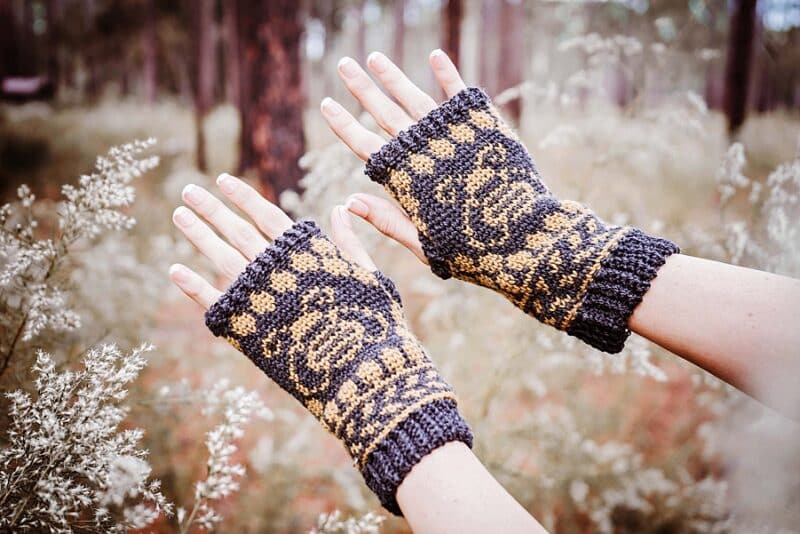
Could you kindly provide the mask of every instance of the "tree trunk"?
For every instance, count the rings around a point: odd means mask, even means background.
[[[16,71],[17,67],[16,35],[12,5],[12,0],[0,0],[0,81],[7,76],[11,75]]]
[[[155,0],[145,0],[143,7],[143,25],[141,38],[143,57],[143,91],[145,101],[149,104],[153,104],[157,96],[157,36],[156,27],[157,21]]]
[[[264,3],[257,0],[239,0],[239,10],[241,53],[241,107],[242,127],[240,161],[241,169],[256,168],[264,194],[274,200],[285,190],[298,190],[302,172],[297,162],[305,150],[302,115],[304,100],[301,84],[300,41],[303,28],[298,17],[301,7],[295,0],[276,0]]]
[[[87,70],[83,98],[91,102],[95,101],[99,97],[101,90],[101,81],[100,64],[101,60],[99,51],[100,45],[95,42],[90,42],[87,47],[84,53],[85,66]],[[83,0],[83,13],[86,23],[85,27],[90,29],[97,12],[97,7],[94,0]]]
[[[744,122],[746,115],[753,49],[753,42],[756,11],[756,0],[733,0],[730,23],[725,78],[725,88],[724,107],[727,118],[728,129],[729,135],[734,136]]]
[[[17,34],[19,39],[17,48],[18,56],[18,64],[19,74],[26,76],[35,76],[38,72],[38,68],[36,40],[33,31],[33,2],[22,2],[22,9],[19,30]]]
[[[525,12],[524,7],[521,1],[503,0],[501,11],[501,25],[499,59],[499,83],[501,91],[517,86],[523,81],[523,74],[525,51],[525,37],[523,33],[523,28]],[[510,116],[516,121],[520,119],[521,107],[520,98],[513,98],[505,107]]]
[[[63,13],[62,0],[47,0],[47,67],[48,77],[52,85],[54,97],[57,97],[61,83],[61,65],[60,58],[61,28]]]
[[[463,17],[463,0],[448,0],[445,10],[445,15],[443,19],[444,50],[456,66],[458,68],[460,64],[461,25]]]
[[[499,68],[497,51],[498,47],[496,38],[488,38],[483,40],[480,47],[479,70],[479,78],[481,84],[492,97],[496,94],[499,86],[498,81]],[[500,34],[499,11],[499,6],[497,2],[491,1],[484,1],[481,5],[481,17],[480,21],[481,35],[488,36],[497,36]]]
[[[196,129],[196,160],[197,168],[204,173],[207,169],[206,150],[203,123],[208,110],[210,109],[214,86],[214,67],[215,51],[213,35],[214,13],[214,0],[195,0],[194,4],[193,15],[195,46],[195,58],[196,62],[194,104]]]
[[[710,110],[721,110],[723,107],[723,89],[722,70],[720,66],[715,63],[709,63],[706,68],[705,85],[704,91],[706,104]]]
[[[406,0],[395,0],[393,7],[393,28],[392,37],[391,58],[396,65],[402,69],[404,61],[405,24],[405,10]]]
[[[223,4],[223,26],[225,38],[225,54],[224,58],[225,64],[226,87],[225,88],[227,100],[238,108],[240,104],[241,90],[240,86],[241,82],[239,41],[238,4],[236,1],[225,1]]]

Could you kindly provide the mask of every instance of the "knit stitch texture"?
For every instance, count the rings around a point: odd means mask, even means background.
[[[472,432],[457,411],[454,391],[442,378],[406,324],[399,295],[393,283],[380,272],[371,272],[345,258],[312,221],[297,222],[254,260],[206,314],[206,324],[214,334],[225,338],[279,385],[301,402],[329,431],[342,441],[367,482],[389,512],[401,514],[395,498],[396,489],[412,467],[431,451],[453,440],[472,445]]]
[[[527,313],[608,353],[620,352],[629,334],[628,319],[643,297],[660,266],[679,248],[667,240],[649,236],[635,228],[607,225],[581,203],[557,200],[543,183],[527,150],[502,119],[482,89],[466,88],[375,152],[367,162],[366,175],[384,186],[412,219],[433,272],[443,278],[456,277],[498,291]]]

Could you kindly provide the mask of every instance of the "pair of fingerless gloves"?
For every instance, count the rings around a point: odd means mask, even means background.
[[[679,249],[671,242],[646,235],[638,229],[607,225],[580,203],[555,199],[541,180],[529,154],[480,89],[468,88],[450,99],[370,157],[365,173],[388,190],[413,221],[433,272],[443,278],[455,277],[497,290],[526,313],[607,353],[619,352],[630,332],[627,323],[663,262]],[[312,221],[296,223],[259,255],[206,314],[206,323],[215,335],[224,337],[309,410],[325,428],[342,441],[371,489],[390,512],[401,514],[394,494],[406,475],[426,454],[451,441],[472,444],[472,433],[456,408],[456,397],[407,326],[398,292],[391,281],[379,272],[369,272],[345,257]]]

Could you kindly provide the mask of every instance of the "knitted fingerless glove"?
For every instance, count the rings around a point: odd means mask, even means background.
[[[434,273],[445,279],[452,276],[497,290],[527,313],[608,353],[620,352],[630,332],[626,323],[666,258],[679,250],[674,243],[647,235],[635,228],[607,225],[580,203],[557,200],[542,182],[527,150],[504,122],[484,92],[476,88],[466,88],[374,153],[367,162],[365,174],[385,187],[416,224],[422,246]]]
[[[472,433],[456,409],[456,397],[405,323],[400,298],[392,282],[379,272],[370,272],[345,258],[313,222],[298,222],[256,258],[206,314],[206,324],[216,336],[222,336],[254,362],[266,374],[297,399],[344,444],[371,489],[390,512],[401,514],[395,499],[395,491],[412,467],[431,451],[451,441],[462,441],[471,447]]]

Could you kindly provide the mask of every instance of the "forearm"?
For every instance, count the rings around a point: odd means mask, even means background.
[[[453,442],[435,450],[420,461],[407,476],[397,490],[397,500],[406,519],[414,532],[439,533],[468,533],[499,532],[510,533],[521,532],[530,533],[546,531],[491,475],[467,446],[459,442]]]
[[[678,254],[671,256],[659,271],[644,299],[631,316],[629,325],[632,330],[713,374],[764,403],[797,419],[800,399],[800,281],[764,272]]]

